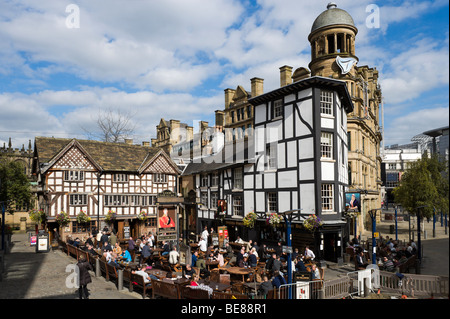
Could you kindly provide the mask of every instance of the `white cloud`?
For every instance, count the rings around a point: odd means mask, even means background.
[[[449,111],[448,107],[438,107],[436,108],[424,109],[415,111],[393,118],[389,127],[385,132],[385,138],[389,143],[390,144],[406,144],[411,142],[411,138],[428,130],[450,125],[449,124]]]

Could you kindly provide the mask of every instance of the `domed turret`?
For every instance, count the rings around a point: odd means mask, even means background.
[[[311,29],[311,33],[321,28],[333,25],[347,25],[352,26],[356,28],[353,19],[345,10],[339,9],[335,3],[329,3],[326,11],[322,12],[316,19],[313,24]]]
[[[312,25],[311,32],[308,38],[311,45],[311,63],[308,65],[312,75],[339,77],[341,73],[342,68],[335,63],[336,59],[343,62],[342,58],[351,63],[355,64],[358,60],[355,54],[355,37],[358,31],[352,17],[345,10],[339,9],[335,3],[329,3],[326,10],[317,17]],[[346,68],[350,70],[351,66]]]

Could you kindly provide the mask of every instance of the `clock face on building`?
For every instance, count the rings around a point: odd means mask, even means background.
[[[339,56],[337,56],[336,61],[337,65],[340,67],[342,75],[343,74],[347,74],[351,70],[353,66],[357,61],[356,59],[352,58],[343,58]]]

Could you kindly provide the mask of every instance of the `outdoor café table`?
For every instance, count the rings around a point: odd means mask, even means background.
[[[145,271],[149,274],[153,275],[160,279],[166,278],[168,272],[160,269],[156,269],[152,268],[153,269],[146,269]]]
[[[256,271],[255,269],[251,268],[232,267],[230,267],[225,269],[227,272],[233,275],[241,275],[242,277],[242,282],[245,282],[245,276],[251,273]]]
[[[152,249],[153,254],[154,253],[156,252],[158,255],[158,257],[161,257],[161,253],[165,250],[164,249],[155,247],[155,248]]]
[[[199,280],[199,283],[202,284],[206,285],[213,289],[214,291],[223,292],[227,291],[227,290],[231,289],[231,285],[224,283],[217,282],[213,281],[209,281],[205,282],[204,280]]]
[[[217,267],[219,265],[219,261],[217,260],[211,260],[207,259],[205,262],[208,269],[209,271],[212,268]]]

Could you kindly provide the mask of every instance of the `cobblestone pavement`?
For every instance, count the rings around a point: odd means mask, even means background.
[[[76,264],[76,260],[59,250],[51,251],[47,253],[35,253],[35,246],[30,246],[27,234],[13,234],[12,239],[12,245],[10,253],[5,255],[5,270],[0,286],[0,299],[78,299],[78,292],[77,288],[68,288],[71,281],[69,275],[72,273],[67,266],[72,264]],[[136,293],[131,293],[126,289],[119,292],[113,282],[108,282],[102,277],[95,277],[95,272],[90,272],[92,281],[88,286],[90,293],[90,299],[142,299],[142,296]],[[65,283],[69,276],[68,285]]]

